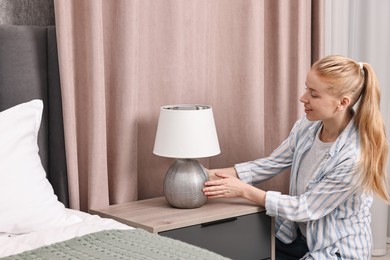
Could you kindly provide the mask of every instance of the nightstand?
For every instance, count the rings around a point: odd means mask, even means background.
[[[208,200],[206,204],[199,208],[191,209],[179,209],[171,207],[166,201],[164,197],[160,197],[127,203],[109,206],[108,208],[89,211],[93,214],[96,214],[106,218],[111,218],[128,225],[138,228],[144,229],[150,232],[180,240],[209,250],[233,259],[274,259],[274,223],[273,219],[265,214],[264,208],[258,206],[246,200],[240,198]]]

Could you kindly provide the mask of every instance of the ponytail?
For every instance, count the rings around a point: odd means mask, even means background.
[[[364,82],[362,87],[362,91],[355,117],[355,123],[359,129],[359,133],[361,148],[360,168],[362,172],[361,179],[361,183],[365,189],[372,190],[382,199],[388,203],[390,200],[387,188],[387,169],[386,169],[388,154],[388,145],[386,137],[384,122],[380,112],[380,91],[378,81],[374,71],[370,65],[365,63],[362,68],[364,76]]]

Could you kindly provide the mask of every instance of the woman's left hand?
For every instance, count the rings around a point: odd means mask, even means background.
[[[215,172],[215,176],[221,178],[216,180],[212,180],[205,182],[205,186],[206,186],[203,190],[204,195],[211,199],[218,198],[225,198],[242,197],[249,200],[254,202],[259,205],[264,207],[265,205],[266,192],[251,185],[243,182],[236,177],[228,174],[223,173]]]
[[[223,173],[215,172],[215,176],[220,178],[219,179],[207,181],[205,184],[206,187],[203,190],[204,194],[209,198],[236,197],[242,197],[246,186],[251,186],[243,182],[236,177]]]

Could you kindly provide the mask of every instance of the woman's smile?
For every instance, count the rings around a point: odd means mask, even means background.
[[[312,111],[312,109],[307,108],[309,107],[304,106],[304,109],[305,113],[308,113]]]

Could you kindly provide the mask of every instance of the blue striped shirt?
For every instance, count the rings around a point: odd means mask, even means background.
[[[297,196],[296,191],[296,181],[300,163],[304,153],[308,151],[314,142],[316,132],[323,124],[319,121],[309,121],[304,117],[296,122],[287,139],[268,157],[235,165],[239,178],[246,183],[255,184],[270,178],[291,166],[289,195],[284,195],[279,192],[267,191],[265,207],[268,215],[276,217],[276,236],[285,243],[290,243],[297,237],[297,222],[306,222],[307,234],[307,242],[309,251],[303,259],[337,259],[336,252],[340,254],[342,259],[370,259],[371,251],[370,207],[372,203],[372,195],[362,191],[356,183],[360,144],[357,129],[352,119],[331,147],[328,154],[313,174],[304,194]]]

